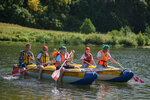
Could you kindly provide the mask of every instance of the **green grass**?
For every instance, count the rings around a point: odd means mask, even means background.
[[[72,32],[57,31],[51,30],[44,30],[31,28],[25,27],[18,25],[12,24],[0,23],[0,41],[4,41],[25,42],[30,42],[28,43],[35,42],[45,43],[58,44],[74,45],[87,44],[101,45],[104,44],[115,45],[132,46],[138,46],[139,42],[140,39],[137,39],[138,35],[136,35],[132,32],[127,33],[129,34],[123,35],[125,34],[121,31],[115,30],[108,32],[107,33],[107,34],[96,33],[88,34],[84,34]],[[145,38],[146,40],[144,41],[149,41],[149,38]],[[148,42],[147,43],[148,46],[150,43]]]

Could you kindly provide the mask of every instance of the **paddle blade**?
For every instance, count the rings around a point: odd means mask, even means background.
[[[51,76],[55,81],[58,80],[58,79],[60,75],[60,70],[57,70],[53,72]]]
[[[143,83],[145,82],[138,77],[136,76],[132,77],[134,78],[135,82]]]
[[[25,69],[16,69],[18,70],[13,70],[12,73],[13,76],[16,77],[14,76],[19,76],[23,74],[25,71]]]

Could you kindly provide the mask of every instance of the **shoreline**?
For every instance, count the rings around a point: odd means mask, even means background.
[[[133,32],[129,32],[128,35],[126,35],[121,31],[123,30],[117,31],[119,30],[113,30],[104,34],[100,33],[96,33],[84,34],[72,32],[57,31],[51,30],[44,30],[32,28],[30,28],[14,24],[2,23],[0,21],[0,41],[6,41],[19,42],[36,43],[41,42],[39,43],[58,45],[93,45],[97,46],[107,44],[112,46],[121,47],[132,47],[145,46],[149,48],[150,44],[150,39],[146,40],[142,34],[138,35],[134,34]]]

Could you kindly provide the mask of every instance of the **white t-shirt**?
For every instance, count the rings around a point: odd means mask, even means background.
[[[37,57],[37,59],[40,59],[42,55],[42,53],[39,53]]]
[[[85,54],[83,54],[80,59],[80,60],[85,59],[86,59],[86,58]],[[92,55],[92,59],[93,61],[93,57]]]

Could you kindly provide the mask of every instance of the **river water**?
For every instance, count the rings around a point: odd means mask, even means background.
[[[19,52],[25,48],[25,43],[0,42],[0,100],[70,100],[74,99],[75,100],[108,100],[150,100],[150,49],[136,48],[111,48],[110,52],[112,57],[121,64],[124,68],[129,68],[134,72],[136,76],[140,77],[146,83],[140,84],[142,83],[136,83],[133,79],[126,83],[112,82],[95,81],[93,84],[89,85],[82,85],[62,84],[58,84],[56,85],[53,81],[47,80],[38,80],[38,79],[27,76],[23,76],[19,78],[16,78],[12,77],[11,73],[12,69],[12,65],[18,63],[18,60]],[[79,60],[81,56],[84,52],[84,46],[67,46],[69,52],[72,48],[73,49],[77,52],[75,52],[74,62],[76,63],[80,63]],[[32,44],[32,51],[36,57],[39,52],[40,52],[42,47],[45,44],[40,44],[34,43],[36,44]],[[97,46],[90,46],[91,48],[91,52],[93,55],[96,62],[96,56],[97,52],[102,48]],[[54,46],[48,45],[49,47],[49,53],[52,52],[53,48],[57,48],[60,46]],[[114,65],[113,64],[109,62],[110,65]]]

